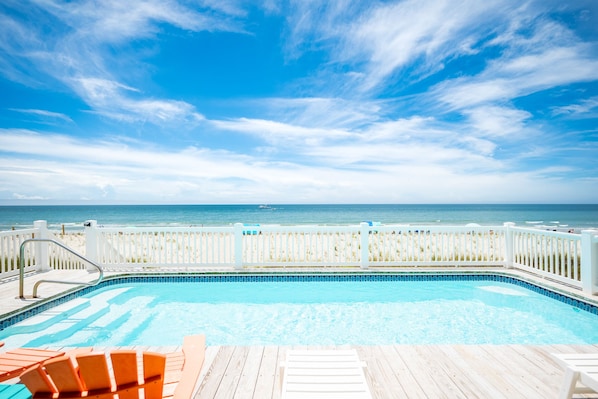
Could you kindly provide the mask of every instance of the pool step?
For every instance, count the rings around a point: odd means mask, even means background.
[[[100,318],[109,312],[111,306],[110,301],[114,300],[127,289],[113,290],[98,294],[91,299],[87,298],[77,298],[64,304],[23,321],[19,323],[11,328],[12,332],[11,336],[5,339],[8,345],[17,347],[20,346],[43,346],[50,336],[59,336],[63,334],[71,334],[83,328],[90,323]]]
[[[40,346],[49,339],[55,342],[60,342],[62,346],[94,346],[101,342],[102,336],[111,337],[114,333],[119,335],[127,332],[122,327],[123,323],[129,323],[132,316],[130,309],[144,309],[154,298],[138,297],[117,304],[100,301],[92,300],[89,307],[63,320],[47,329],[43,334],[37,333],[21,337],[28,340],[29,345]],[[137,323],[132,323],[130,327],[134,329]]]
[[[138,297],[130,299],[124,303],[118,305],[112,304],[108,312],[97,318],[92,322],[87,322],[86,326],[77,330],[68,332],[61,340],[65,345],[81,345],[81,342],[90,342],[90,340],[101,340],[101,336],[111,337],[112,340],[114,336],[125,336],[129,333],[129,329],[135,329],[138,324],[145,322],[149,315],[147,312],[142,310],[147,308],[154,299],[153,297]],[[136,309],[140,311],[133,312],[128,309]],[[128,326],[126,329],[122,326]]]
[[[14,333],[18,334],[27,333],[44,330],[53,325],[90,306],[89,299],[80,298],[76,298],[72,300],[32,317],[26,319],[18,323],[11,328]]]

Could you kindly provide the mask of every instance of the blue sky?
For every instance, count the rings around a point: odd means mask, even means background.
[[[246,0],[106,0],[102,1],[3,0],[0,7],[0,204],[106,203],[598,203],[598,2],[594,0],[557,1],[445,0],[361,1],[351,0],[250,1]]]

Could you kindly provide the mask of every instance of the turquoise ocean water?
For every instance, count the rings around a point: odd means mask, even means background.
[[[257,205],[90,205],[68,206],[0,206],[0,231],[32,227],[34,220],[47,220],[50,228],[58,230],[64,225],[67,230],[82,230],[84,220],[97,220],[98,224],[108,226],[220,226],[238,223],[278,224],[285,225],[310,224],[329,225],[358,224],[363,221],[374,221],[387,224],[462,225],[470,223],[485,225],[501,225],[506,222],[513,222],[519,225],[541,225],[580,228],[598,228],[598,204],[580,205],[576,204],[556,205],[552,204],[480,205],[455,204],[447,205],[432,204],[420,205],[365,204],[315,205],[273,205],[265,209]]]

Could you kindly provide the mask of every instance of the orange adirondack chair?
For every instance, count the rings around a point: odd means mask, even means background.
[[[117,393],[119,399],[162,399],[162,393],[166,360],[166,355],[148,352],[143,353],[143,370],[140,376],[138,372],[137,351],[121,350],[111,351],[108,358],[104,353],[81,354],[74,357],[64,356],[50,360],[29,369],[21,375],[21,382],[25,384],[35,398],[82,398],[113,399]]]
[[[144,352],[140,360],[136,351],[124,350],[113,350],[108,356],[104,353],[75,353],[75,356],[63,356],[49,360],[28,369],[21,376],[21,382],[26,385],[35,398],[83,398],[114,399],[118,393],[118,399],[160,399],[164,398],[181,399],[190,399],[202,368],[205,355],[205,335],[184,336],[182,352],[171,353],[167,355],[148,352]]]

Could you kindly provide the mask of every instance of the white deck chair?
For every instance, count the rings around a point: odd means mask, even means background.
[[[356,350],[288,350],[286,362],[283,364],[282,399],[334,398],[351,399],[372,399],[363,369],[365,365],[360,361]]]
[[[598,354],[552,354],[559,364],[565,368],[565,374],[559,395],[559,399],[571,399],[574,393],[585,393],[598,392]],[[583,386],[578,385],[580,382]]]

